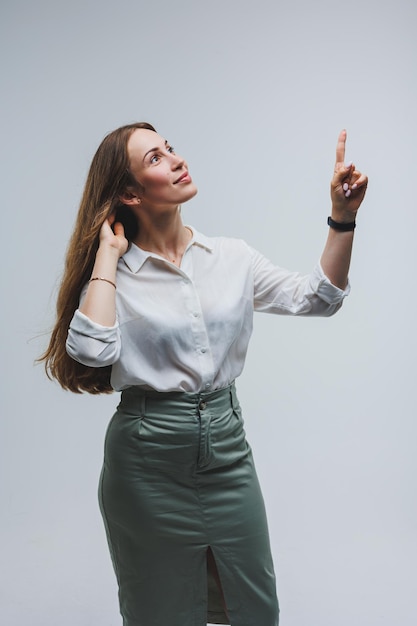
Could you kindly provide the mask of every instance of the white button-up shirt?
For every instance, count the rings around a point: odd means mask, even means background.
[[[178,267],[156,254],[145,251],[133,244],[119,262],[117,271],[116,322],[112,327],[103,327],[76,310],[68,332],[67,351],[72,358],[86,365],[96,367],[112,365],[111,384],[116,391],[131,386],[142,386],[160,391],[185,391],[194,392],[223,388],[232,382],[242,371],[252,330],[254,310],[277,314],[330,316],[338,310],[349,289],[341,290],[331,284],[318,263],[311,275],[303,276],[276,266],[241,240],[221,237],[209,238],[192,229],[193,236]]]

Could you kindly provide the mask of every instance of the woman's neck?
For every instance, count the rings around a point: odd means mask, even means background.
[[[189,242],[192,237],[192,231],[183,224],[179,209],[174,216],[160,216],[156,218],[149,219],[149,216],[141,215],[138,233],[134,241],[136,245],[144,250],[160,255],[176,265],[180,265],[182,257]]]

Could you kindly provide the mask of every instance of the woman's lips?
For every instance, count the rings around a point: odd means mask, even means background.
[[[188,172],[189,171],[185,171],[174,183],[175,184],[182,183],[186,183],[191,182],[191,178]]]

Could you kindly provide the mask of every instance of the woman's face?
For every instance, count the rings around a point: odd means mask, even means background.
[[[130,162],[130,171],[139,183],[141,188],[138,192],[142,207],[159,208],[166,208],[175,207],[195,196],[197,190],[188,172],[188,168],[183,158],[176,154],[173,148],[156,132],[146,129],[137,129],[132,134],[127,145]]]

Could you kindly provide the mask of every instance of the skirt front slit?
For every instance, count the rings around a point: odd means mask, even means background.
[[[123,391],[121,401],[109,425],[106,436],[104,462],[100,482],[100,505],[119,588],[120,609],[124,626],[204,626],[208,623],[238,626],[277,626],[279,613],[265,510],[250,448],[246,440],[241,412],[234,385],[208,394],[161,393],[132,388]],[[212,553],[222,589],[212,575],[213,567],[208,567],[207,551]]]

